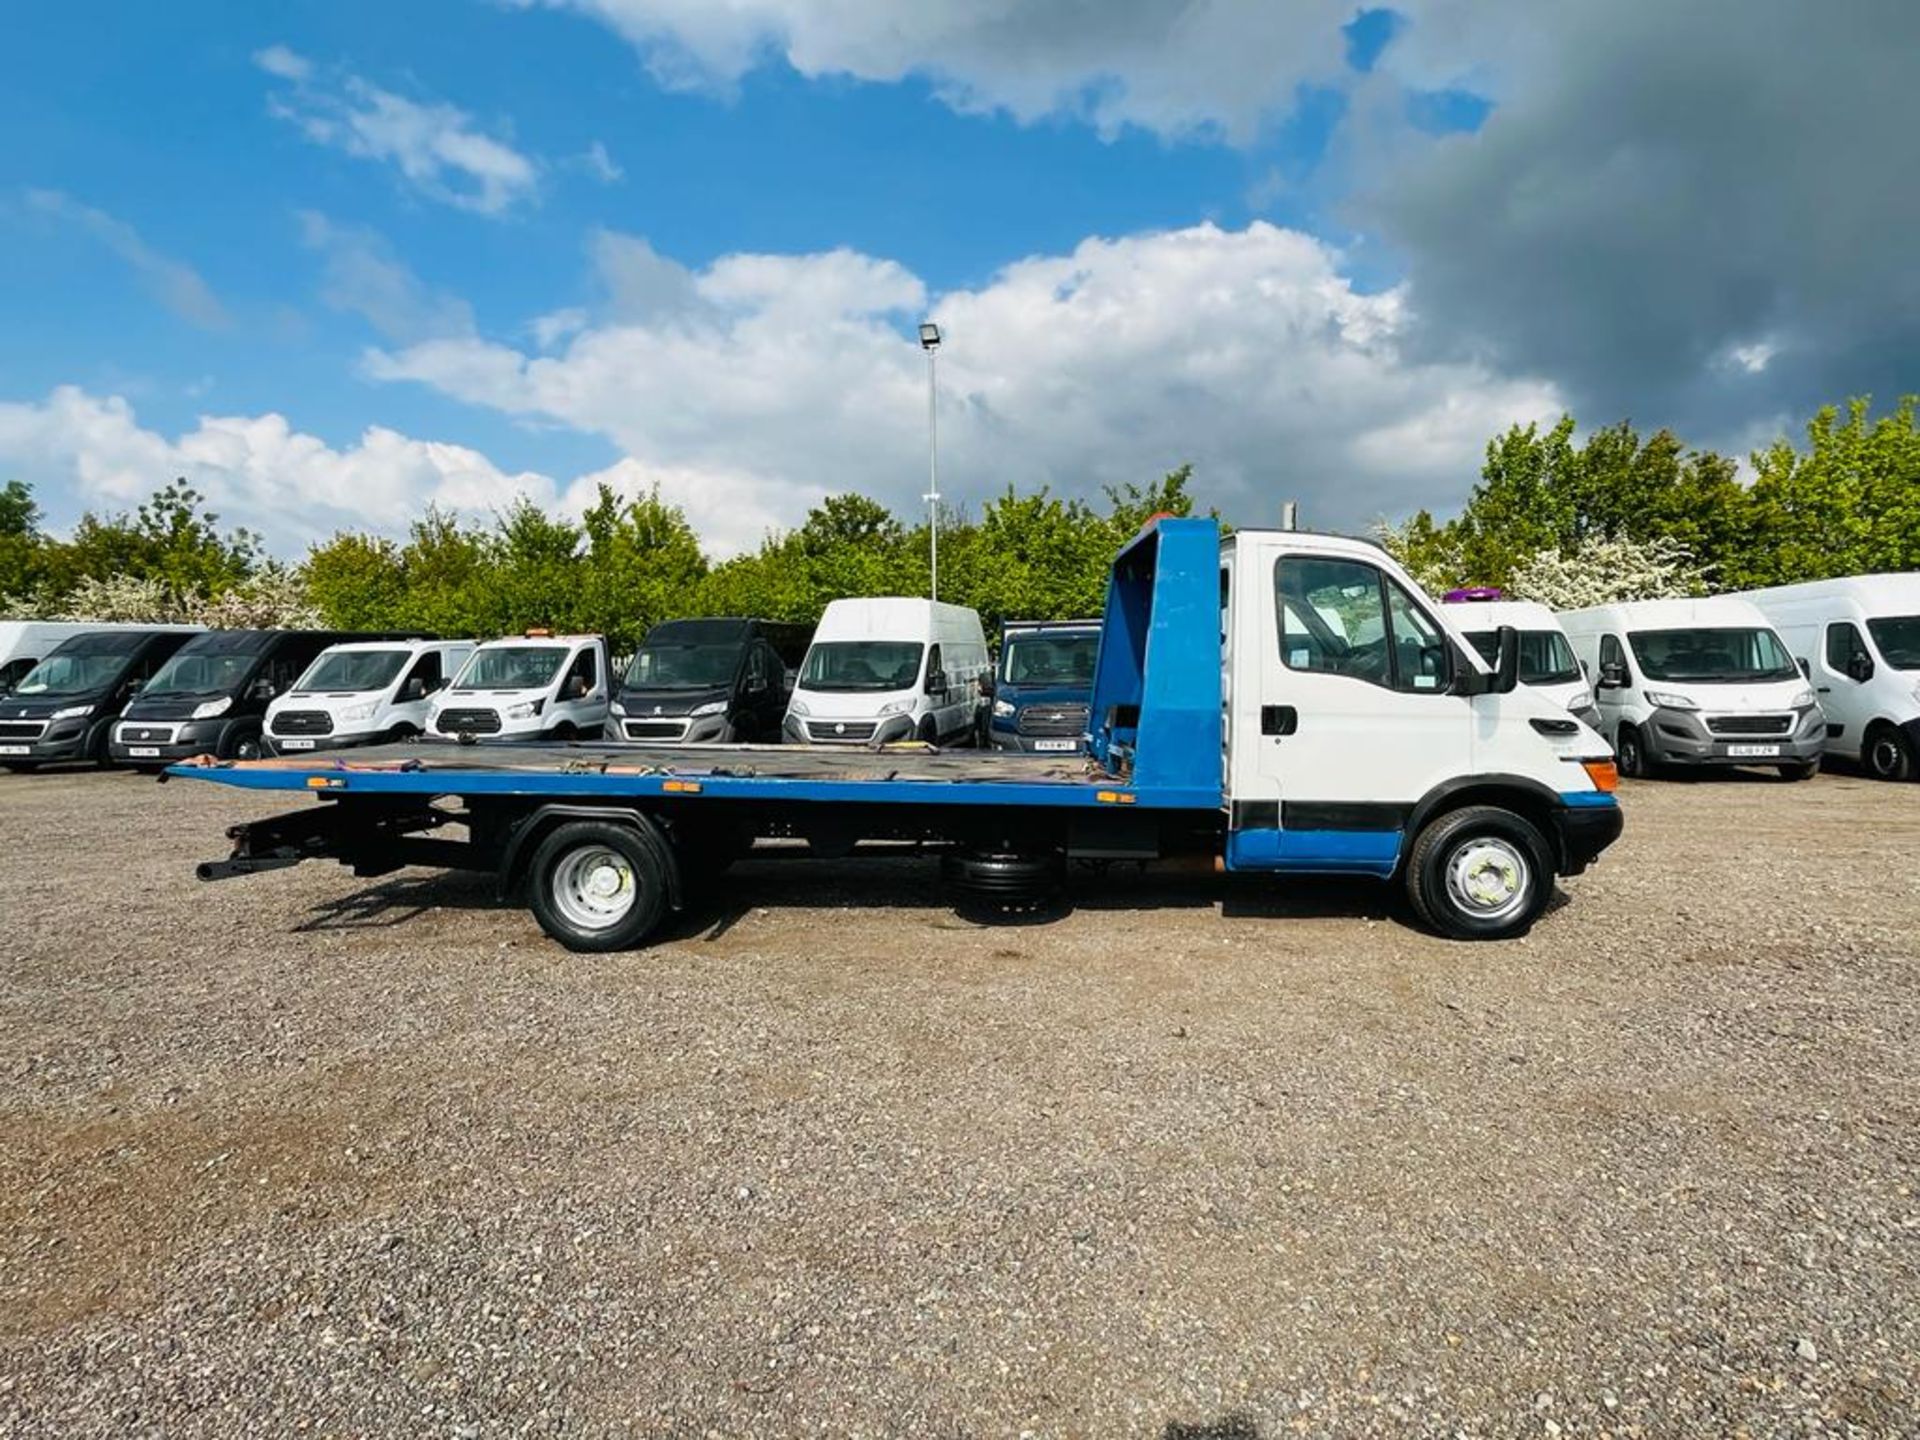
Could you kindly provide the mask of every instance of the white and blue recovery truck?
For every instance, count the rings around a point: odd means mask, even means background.
[[[1490,666],[1390,558],[1364,541],[1287,531],[1243,531],[1225,538],[1211,519],[1157,519],[1120,553],[1112,569],[1085,745],[1075,754],[940,752],[916,743],[864,751],[803,745],[663,746],[585,742],[528,746],[427,740],[329,755],[177,765],[168,773],[246,789],[306,792],[315,804],[230,829],[231,856],[198,867],[208,881],[327,858],[369,877],[414,864],[491,872],[504,896],[524,896],[545,932],[571,950],[605,951],[641,945],[665,917],[759,840],[803,840],[813,855],[842,856],[871,841],[939,848],[946,877],[965,895],[1016,904],[1040,898],[1062,882],[1069,861],[1208,856],[1224,871],[1368,876],[1403,883],[1419,920],[1447,937],[1501,938],[1525,932],[1551,900],[1556,876],[1581,873],[1622,831],[1611,755],[1599,736],[1559,705],[1517,685],[1518,646],[1511,632]]]

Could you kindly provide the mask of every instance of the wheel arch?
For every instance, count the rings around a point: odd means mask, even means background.
[[[629,807],[554,803],[537,806],[515,825],[503,844],[496,874],[497,893],[504,900],[514,896],[524,882],[528,862],[542,840],[559,826],[573,821],[588,820],[616,824],[632,829],[658,860],[667,879],[668,905],[675,910],[683,908],[684,886],[678,851],[657,818],[645,811]]]
[[[1528,820],[1540,832],[1553,859],[1556,874],[1567,874],[1568,860],[1554,815],[1562,803],[1559,794],[1538,780],[1504,773],[1460,777],[1441,783],[1415,804],[1407,819],[1396,875],[1403,874],[1417,836],[1434,820],[1450,812],[1472,806],[1493,806],[1511,811]]]

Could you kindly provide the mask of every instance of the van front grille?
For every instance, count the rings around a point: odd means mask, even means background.
[[[624,722],[625,736],[631,740],[677,740],[683,737],[687,727],[685,721],[680,719],[630,720]]]
[[[332,717],[328,712],[317,710],[288,710],[278,713],[273,722],[272,731],[275,735],[288,736],[315,736],[330,735],[333,731]]]
[[[464,708],[443,710],[435,723],[440,733],[448,735],[467,734],[487,734],[498,733],[502,727],[498,711],[486,708]]]
[[[810,740],[825,742],[863,742],[872,738],[877,728],[876,722],[836,721],[809,722],[806,726]]]
[[[1023,736],[1076,738],[1085,733],[1089,711],[1086,705],[1037,705],[1021,709],[1016,721],[1017,733]]]
[[[1717,735],[1764,736],[1787,735],[1792,729],[1792,717],[1787,715],[1739,715],[1735,716],[1711,716],[1706,719],[1707,729]]]
[[[47,727],[46,722],[0,722],[0,740],[31,740],[39,738]]]
[[[155,725],[122,724],[115,735],[120,744],[171,744],[175,741],[176,727],[169,725]]]

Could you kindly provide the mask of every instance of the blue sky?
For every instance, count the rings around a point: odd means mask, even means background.
[[[482,514],[518,491],[565,506],[600,481],[667,492],[723,550],[748,545],[831,489],[863,488],[906,508],[917,494],[923,373],[907,334],[924,312],[946,324],[952,490],[973,505],[1009,481],[1077,492],[1195,460],[1203,495],[1245,521],[1294,496],[1334,524],[1460,499],[1487,434],[1607,389],[1510,328],[1477,335],[1433,324],[1461,279],[1458,249],[1428,233],[1460,220],[1409,207],[1436,173],[1472,170],[1544,108],[1499,25],[1334,5],[1203,7],[1177,0],[1124,0],[1091,30],[1076,5],[833,6],[766,0],[714,17],[660,0],[239,6],[188,2],[164,7],[41,7],[15,22],[0,67],[0,226],[10,281],[0,292],[0,471],[32,480],[56,527],[87,507],[124,507],[178,470],[290,555],[339,524],[397,531],[430,500]],[[1773,420],[1777,396],[1728,401],[1755,356],[1785,348],[1777,316],[1702,336],[1690,404],[1724,433]]]

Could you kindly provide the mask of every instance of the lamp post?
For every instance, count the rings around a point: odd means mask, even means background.
[[[928,373],[928,415],[930,488],[925,498],[930,508],[930,598],[937,601],[938,591],[938,510],[939,500],[937,459],[936,352],[942,340],[940,329],[934,322],[922,322],[918,329],[920,343],[927,357]]]

